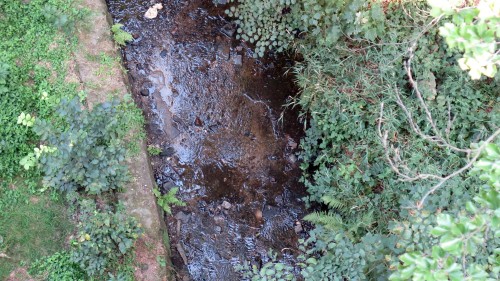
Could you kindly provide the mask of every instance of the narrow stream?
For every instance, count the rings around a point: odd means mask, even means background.
[[[223,9],[214,7],[210,0],[176,1],[163,2],[163,8],[155,19],[147,19],[143,16],[147,9],[158,2],[139,0],[108,0],[108,6],[115,23],[121,23],[136,39],[123,50],[134,97],[145,113],[147,120],[148,143],[162,147],[162,154],[151,158],[157,184],[164,193],[174,186],[179,186],[179,197],[187,203],[187,207],[174,207],[172,216],[166,217],[171,243],[172,260],[180,280],[241,280],[232,266],[248,261],[258,265],[268,261],[267,253],[270,248],[281,254],[280,262],[292,263],[297,253],[297,237],[304,234],[299,221],[305,211],[300,199],[305,195],[303,186],[298,182],[300,172],[295,154],[303,127],[297,120],[297,113],[287,109],[281,121],[282,104],[297,92],[290,77],[283,74],[291,63],[285,59],[273,61],[251,59],[251,50],[244,44],[233,39],[234,27],[223,18]]]

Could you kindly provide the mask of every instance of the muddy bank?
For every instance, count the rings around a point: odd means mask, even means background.
[[[281,262],[290,262],[296,253],[297,237],[303,234],[298,221],[305,213],[300,198],[305,195],[303,186],[298,183],[300,172],[295,154],[302,130],[295,112],[285,111],[283,122],[279,121],[286,99],[296,93],[290,77],[282,75],[289,64],[286,60],[274,61],[260,61],[251,59],[251,50],[243,44],[232,39],[233,27],[221,17],[223,9],[216,9],[210,1],[179,1],[163,2],[164,7],[155,19],[144,19],[146,9],[156,3],[149,1],[123,1],[111,0],[108,5],[115,22],[121,23],[136,39],[124,49],[124,55],[135,99],[142,107],[147,117],[148,142],[162,148],[161,156],[152,157],[156,183],[164,193],[174,186],[180,187],[179,196],[187,203],[186,207],[174,208],[174,216],[166,218],[169,229],[173,262],[180,276],[194,280],[240,280],[232,266],[247,260],[258,264],[267,262],[267,251],[271,248],[283,254]]]

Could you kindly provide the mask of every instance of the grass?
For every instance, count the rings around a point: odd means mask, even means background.
[[[51,198],[50,194],[46,193],[35,195],[25,186],[19,185],[15,188],[12,184],[9,188],[14,192],[3,193],[11,195],[1,199],[4,201],[15,201],[16,203],[0,209],[0,234],[2,242],[0,245],[0,251],[10,257],[8,258],[3,258],[0,263],[0,280],[4,280],[15,268],[29,264],[35,260],[54,253],[64,248],[66,239],[74,229],[74,225],[71,223],[66,207],[58,197]]]
[[[31,1],[0,1],[0,67],[0,150],[0,253],[6,254],[10,258],[0,258],[0,280],[4,280],[12,270],[20,266],[27,266],[36,259],[49,255],[64,248],[65,242],[74,227],[69,218],[67,209],[62,202],[48,192],[39,193],[40,173],[35,170],[26,173],[19,164],[20,159],[30,153],[38,143],[37,137],[28,127],[17,124],[17,118],[21,113],[30,114],[36,118],[50,119],[56,105],[65,97],[69,98],[78,94],[77,84],[66,82],[67,62],[76,44],[76,37],[72,32],[76,23],[84,17],[85,13],[74,8],[74,0],[33,0]]]

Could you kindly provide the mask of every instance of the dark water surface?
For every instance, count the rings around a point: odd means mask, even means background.
[[[284,59],[277,61],[260,61],[251,59],[251,50],[227,35],[232,29],[222,17],[223,9],[214,7],[211,1],[174,1],[162,2],[164,7],[156,19],[146,19],[143,15],[149,7],[158,2],[137,0],[126,1],[108,0],[108,5],[115,22],[123,24],[125,29],[134,35],[135,40],[123,50],[134,97],[147,116],[148,143],[160,146],[163,150],[162,155],[151,158],[158,186],[164,192],[175,186],[179,186],[179,197],[187,203],[187,207],[174,207],[172,216],[166,217],[171,241],[172,260],[180,277],[189,280],[241,280],[232,267],[246,260],[259,264],[266,263],[269,248],[282,253],[281,262],[291,263],[296,255],[297,237],[302,234],[297,224],[305,211],[300,198],[304,196],[304,187],[298,183],[300,172],[295,155],[302,130],[295,112],[285,111],[284,122],[279,120],[286,99],[296,93],[290,76],[284,75],[288,61]]]

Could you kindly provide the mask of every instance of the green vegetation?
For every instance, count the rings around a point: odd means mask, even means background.
[[[113,32],[113,37],[116,43],[121,46],[125,46],[127,42],[133,41],[133,38],[131,34],[121,29],[124,26],[121,24],[117,24],[119,23],[115,24],[111,27],[112,34]]]
[[[126,151],[122,141],[127,132],[118,124],[128,124],[127,115],[118,109],[120,101],[114,100],[95,106],[92,111],[83,110],[78,98],[74,98],[70,101],[63,100],[57,110],[57,115],[50,121],[37,119],[33,129],[46,146],[54,148],[53,150],[42,154],[39,160],[44,174],[43,182],[44,186],[54,188],[60,191],[74,191],[78,188],[83,187],[87,193],[97,195],[109,190],[115,190],[125,184],[129,179],[126,165],[122,163],[125,158]]]
[[[306,137],[301,141],[303,181],[309,192],[306,203],[319,209],[304,218],[317,225],[302,242],[302,275],[308,280],[387,280],[391,275],[394,280],[494,280],[500,269],[497,249],[500,244],[498,233],[498,189],[495,185],[484,186],[480,180],[498,174],[497,170],[477,176],[467,172],[478,159],[477,165],[485,165],[483,154],[496,150],[495,146],[483,145],[481,141],[498,145],[500,115],[498,66],[500,45],[500,6],[497,1],[485,0],[458,6],[452,1],[431,1],[432,7],[423,1],[368,1],[272,0],[242,1],[226,10],[228,15],[236,18],[238,37],[255,45],[255,56],[263,56],[265,51],[279,52],[291,47],[303,58],[294,68],[297,83],[302,93],[290,104],[301,106],[307,125]],[[495,151],[488,161],[497,165],[499,160]]]
[[[168,214],[171,215],[171,206],[173,205],[180,206],[184,206],[187,204],[186,203],[177,198],[176,195],[178,191],[178,187],[174,187],[170,189],[167,193],[162,195],[160,191],[156,186],[153,190],[153,194],[156,196],[158,205]]]
[[[76,84],[66,82],[66,62],[75,46],[75,37],[72,33],[76,22],[82,19],[86,13],[74,8],[71,0],[34,0],[29,2],[7,1],[0,1],[0,78],[0,176],[0,252],[10,258],[0,258],[0,279],[4,279],[13,269],[28,264],[34,260],[62,249],[68,236],[74,228],[66,211],[66,207],[58,194],[48,192],[40,193],[38,183],[40,179],[40,172],[34,169],[27,172],[23,169],[33,167],[34,160],[28,158],[20,166],[21,159],[32,152],[38,138],[30,128],[36,118],[50,118],[54,112],[54,106],[64,97],[70,98],[76,95]]]
[[[76,249],[71,252],[71,261],[79,265],[90,276],[96,275],[101,276],[110,263],[116,262],[132,248],[135,241],[142,232],[142,231],[133,217],[127,217],[119,207],[115,212],[109,208],[99,211],[93,201],[81,201],[81,211],[82,219],[79,227],[78,240],[73,243]]]
[[[271,250],[268,253],[269,262],[268,260],[260,269],[255,265],[250,266],[247,261],[242,265],[235,266],[235,269],[242,274],[243,278],[247,280],[256,281],[261,281],[276,280],[280,281],[291,280],[297,280],[293,273],[293,267],[289,265],[284,264],[277,261],[277,254]]]
[[[1,186],[7,190],[0,199],[0,252],[5,254],[10,258],[0,258],[0,278],[3,280],[13,270],[21,264],[25,264],[55,252],[61,250],[67,238],[72,233],[74,227],[69,221],[69,215],[66,211],[66,208],[61,200],[56,200],[58,196],[52,199],[46,194],[37,194],[28,190],[22,182],[14,183],[9,186]]]
[[[141,232],[140,227],[133,219],[125,216],[116,199],[116,192],[126,187],[128,172],[123,162],[137,145],[135,141],[145,135],[141,130],[144,118],[128,96],[122,101],[115,100],[95,106],[93,111],[84,108],[85,93],[77,90],[78,85],[67,81],[67,62],[76,46],[75,27],[88,13],[73,6],[73,0],[34,0],[25,2],[0,1],[0,107],[0,120],[2,124],[0,130],[0,279],[7,277],[11,271],[21,266],[30,268],[30,273],[46,280],[130,280],[132,274],[130,249]],[[77,218],[79,235],[68,249],[68,239],[76,232],[67,209],[75,213],[71,219]],[[109,67],[112,62],[108,56],[103,55],[99,58],[103,67]]]
[[[35,275],[42,276],[45,280],[76,281],[80,281],[85,280],[86,276],[85,272],[79,267],[79,265],[71,261],[71,254],[68,252],[56,252],[56,253],[47,258],[40,259],[33,263],[30,269],[30,274]]]
[[[159,155],[162,151],[163,150],[159,147],[154,145],[148,145],[147,150],[149,154],[150,155],[155,156]]]

